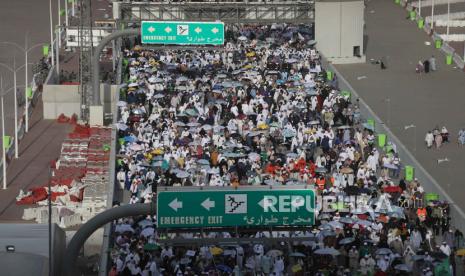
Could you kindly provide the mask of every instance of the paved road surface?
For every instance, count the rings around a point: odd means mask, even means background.
[[[447,43],[452,47],[453,47],[460,56],[464,57],[464,42],[451,41]],[[452,13],[461,12],[465,11],[465,2],[456,3],[450,4],[450,12]],[[447,14],[447,4],[443,4],[439,5],[435,4],[434,11],[435,16]],[[465,27],[449,27],[449,34],[465,34]],[[421,12],[421,17],[431,16],[432,6],[422,7]],[[447,34],[447,27],[442,27],[435,26],[434,31],[439,34]]]
[[[18,194],[20,189],[26,191],[30,188],[46,184],[49,178],[49,167],[51,161],[59,157],[62,142],[71,129],[70,124],[59,124],[52,120],[43,120],[43,112],[42,103],[40,100],[34,112],[31,121],[31,128],[29,132],[22,141],[20,145],[20,158],[12,161],[7,169],[7,176],[8,186],[7,190],[0,190],[0,222],[25,222],[21,220],[23,209],[32,206],[19,206],[15,204],[15,199]]]
[[[445,56],[431,46],[425,45],[424,41],[432,41],[425,33],[419,30],[414,23],[406,19],[406,11],[392,1],[378,0],[367,1],[366,16],[366,32],[368,36],[367,51],[367,61],[371,58],[378,59],[383,56],[387,57],[387,70],[381,70],[376,66],[369,63],[353,65],[338,65],[337,68],[351,84],[359,94],[385,122],[390,121],[389,127],[393,132],[412,153],[416,158],[430,173],[461,208],[465,211],[465,191],[464,187],[465,171],[465,147],[458,147],[456,140],[458,130],[465,127],[465,74],[452,66],[445,66]],[[438,150],[427,150],[424,144],[424,134],[436,126],[447,126],[451,134],[453,143],[448,144]],[[415,64],[419,61],[433,56],[437,56],[438,72],[420,75],[415,73]],[[404,130],[404,125],[415,124],[417,133],[415,140],[414,129]],[[438,165],[437,159],[445,157],[452,161]],[[388,112],[388,105],[385,98],[390,98],[390,112]],[[359,76],[366,76],[366,78],[358,80]],[[417,148],[414,152],[415,143]]]
[[[0,42],[7,41],[16,43],[24,47],[26,33],[28,33],[28,43],[29,47],[39,43],[50,43],[49,10],[49,0],[0,0],[0,16],[1,20],[0,29]],[[0,44],[0,63],[6,63],[9,67],[13,67],[13,56],[16,56],[17,68],[25,63],[24,53],[11,46],[7,46]],[[5,99],[5,123],[7,134],[12,135],[14,131],[14,116],[13,93],[10,92]],[[8,88],[13,87],[13,74],[5,68],[0,67],[0,73],[4,79],[4,88]],[[42,56],[42,47],[38,47],[28,53],[29,62],[37,62]],[[17,74],[17,81],[18,85],[24,85],[25,75],[24,69],[20,69]],[[57,13],[56,8],[57,4],[57,0],[52,1],[53,8],[54,24],[57,22]],[[32,79],[32,73],[29,69],[29,83]],[[19,90],[24,92],[24,87]],[[22,114],[22,108],[19,112]]]

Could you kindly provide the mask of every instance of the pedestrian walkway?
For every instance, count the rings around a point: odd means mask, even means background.
[[[461,208],[465,210],[465,191],[462,187],[461,180],[465,178],[465,171],[463,167],[465,163],[465,148],[458,148],[456,141],[459,129],[465,127],[465,114],[463,106],[465,99],[465,74],[451,65],[445,65],[445,56],[439,51],[434,48],[434,44],[424,32],[418,30],[417,25],[406,19],[406,11],[392,1],[372,0],[367,3],[366,12],[367,60],[385,57],[387,62],[387,70],[381,70],[378,65],[374,65],[369,62],[365,64],[343,65],[336,66],[339,72],[349,81],[352,86],[411,152],[422,165],[440,184],[443,188]],[[441,127],[445,125],[451,134],[452,143],[444,145],[440,150],[427,150],[424,141],[425,133],[437,126]],[[420,61],[431,57],[433,54],[437,59],[438,72],[420,75],[415,73],[415,65]],[[413,123],[416,127],[417,135],[414,135],[415,128],[405,130],[404,127]],[[438,164],[438,160],[446,157],[451,161]],[[426,40],[432,45],[425,45]]]
[[[16,198],[21,188],[25,191],[31,187],[43,185],[48,182],[50,162],[58,157],[60,153],[62,143],[67,134],[71,129],[72,126],[68,124],[59,124],[52,120],[43,120],[43,107],[41,99],[40,99],[33,113],[30,124],[30,129],[21,142],[19,146],[20,152],[19,159],[14,159],[9,165],[7,169],[7,174],[8,188],[5,190],[0,190],[0,222],[24,222],[21,219],[25,207],[16,205]]]

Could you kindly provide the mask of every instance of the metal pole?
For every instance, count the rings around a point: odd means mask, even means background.
[[[58,2],[58,6],[57,10],[58,16],[58,24],[56,25],[60,26],[61,22],[61,5],[60,0],[56,1]],[[61,31],[59,27],[58,26],[57,41],[57,47],[60,48],[61,46]]]
[[[50,36],[51,54],[51,63],[53,67],[55,64],[54,57],[54,53],[53,36],[53,23],[52,6],[52,0],[49,0],[49,8],[50,26]]]
[[[17,102],[17,79],[16,74],[17,74],[15,58],[14,56],[14,64],[13,68],[14,84],[14,120],[15,142],[15,157],[17,160],[19,152],[18,145],[18,121]]]
[[[417,135],[417,129],[415,128],[417,128],[415,125],[414,130],[414,152],[416,152],[417,142],[417,137],[416,139]]]
[[[25,131],[27,134],[28,130],[29,117],[28,110],[28,92],[27,94],[28,88],[28,54],[27,35],[26,33],[25,44],[25,93],[24,91],[25,99]]]
[[[388,98],[386,99],[387,103],[387,110],[388,108],[387,113],[387,125],[390,126],[390,112],[391,114],[390,107],[390,98]]]
[[[5,123],[4,116],[5,118],[4,109],[4,104],[3,85],[3,79],[2,76],[0,80],[1,92],[1,108],[2,122],[1,120],[2,128],[2,159],[3,165],[2,163],[3,177],[3,190],[7,189],[7,184],[6,165],[7,167],[6,160],[6,147],[4,138],[5,136]]]
[[[72,0],[71,4],[72,2],[72,16],[75,17],[75,0]]]
[[[418,14],[421,19],[421,0],[419,0],[418,10]]]
[[[112,65],[113,71],[115,71],[116,65],[116,44],[115,40],[112,40]]]
[[[69,24],[68,13],[68,0],[66,0],[64,1],[65,5],[65,25],[67,28]]]
[[[49,166],[49,170],[48,189],[48,225],[49,231],[48,235],[49,241],[49,263],[48,261],[49,267],[49,276],[53,276],[53,271],[52,252],[52,214],[51,197],[52,193],[51,192],[51,169]]]
[[[432,0],[432,4],[431,15],[431,31],[433,31],[434,27],[434,0]]]
[[[56,45],[57,43],[56,48],[56,71],[58,80],[58,84],[60,83],[59,80],[60,82],[60,78],[59,63],[60,63],[59,58],[59,53],[60,47],[58,46],[59,42],[58,43],[59,39],[58,35],[59,31],[59,26],[57,32]]]
[[[445,39],[449,39],[449,34],[450,22],[449,24],[450,20],[450,0],[448,0],[447,5],[447,38]]]

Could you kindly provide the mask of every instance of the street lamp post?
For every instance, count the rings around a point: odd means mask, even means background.
[[[1,120],[2,144],[1,142],[2,148],[2,175],[3,189],[7,189],[7,185],[6,168],[7,164],[6,159],[6,145],[4,144],[5,140],[4,141],[5,133],[5,125],[4,100],[4,96],[9,93],[9,91],[13,89],[15,87],[12,87],[6,90],[3,89],[3,77],[0,77],[0,95],[1,115],[2,119]]]
[[[54,56],[54,50],[53,27],[53,23],[52,6],[52,0],[49,0],[49,10],[50,28],[50,38],[51,56],[51,63],[53,67],[55,65]]]
[[[4,105],[3,84],[3,77],[0,77],[0,90],[1,96],[0,94],[1,108],[1,112],[2,118],[1,122],[2,132],[2,169],[3,173],[2,177],[3,187],[4,190],[7,189],[6,168],[6,150],[4,136],[5,138],[5,133],[4,112]]]
[[[431,30],[433,33],[434,27],[434,10],[435,2],[436,1],[432,0],[432,4],[431,15]]]
[[[13,73],[14,83],[14,114],[14,122],[15,142],[15,158],[18,158],[19,151],[18,144],[18,126],[17,97],[17,92],[16,94],[17,88],[17,78],[16,76],[18,71],[27,65],[25,64],[17,68],[16,67],[16,62],[14,57],[14,63],[13,68],[10,67],[3,63],[0,63],[0,67],[1,66],[7,69],[11,72]]]
[[[67,28],[69,24],[68,13],[68,0],[66,0],[64,1],[65,7],[65,24]]]
[[[418,14],[421,19],[421,0],[419,0],[418,10]]]
[[[409,130],[407,129],[413,128],[414,130],[414,137],[413,135],[414,139],[414,152],[416,152],[416,139],[417,141],[416,136],[417,136],[416,133],[417,132],[416,129],[416,125],[412,124],[409,125],[405,126],[404,125],[404,130]]]
[[[61,30],[59,26],[60,26],[61,22],[61,5],[60,0],[58,0],[58,5],[57,9],[58,13],[57,15],[58,21],[57,40],[57,48],[60,48],[61,46]]]
[[[447,39],[449,39],[449,35],[450,23],[449,24],[450,20],[450,0],[448,0],[447,3]]]
[[[28,63],[28,55],[30,51],[40,46],[42,46],[46,44],[44,43],[39,43],[34,45],[30,47],[28,47],[28,38],[26,33],[25,44],[24,48],[16,43],[7,41],[8,42],[0,42],[0,44],[11,45],[22,51],[25,55],[25,87],[24,91],[25,101],[25,132],[28,132],[29,126],[29,113],[28,98],[27,91],[29,86],[28,83],[28,65],[33,63]]]

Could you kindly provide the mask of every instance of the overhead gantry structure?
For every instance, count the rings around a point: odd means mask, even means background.
[[[314,19],[314,1],[305,0],[303,1],[228,1],[206,1],[196,2],[190,1],[169,3],[165,2],[113,2],[114,8],[114,18],[124,23],[135,23],[146,20],[163,21],[169,20],[176,21],[219,21],[231,24],[270,24],[274,23],[307,24],[312,23]]]

